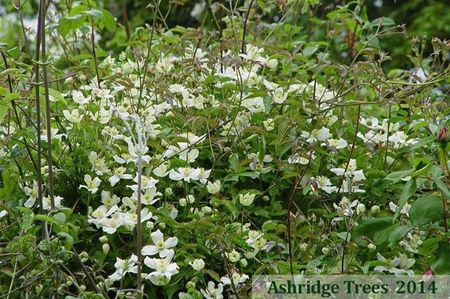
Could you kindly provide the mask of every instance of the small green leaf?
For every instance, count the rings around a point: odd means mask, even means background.
[[[447,185],[441,180],[437,178],[435,178],[434,181],[436,185],[443,193],[449,200],[450,198],[450,191]]]
[[[405,185],[399,199],[398,206],[394,216],[394,220],[398,218],[400,212],[406,203],[409,198],[416,192],[417,188],[417,187],[415,179],[410,179]]]
[[[6,116],[9,109],[9,105],[8,103],[0,102],[0,123],[4,120],[5,116]]]
[[[442,241],[439,243],[438,256],[437,260],[433,263],[432,262],[431,269],[437,274],[450,274],[450,244],[446,241]]]
[[[410,175],[414,172],[414,169],[410,169],[408,170],[393,172],[387,175],[385,179],[390,181],[394,182],[394,183],[399,181],[404,178]]]
[[[76,15],[74,16],[62,17],[59,21],[58,32],[59,32],[61,36],[65,37],[68,33],[81,27],[84,23],[86,19],[86,17],[82,15]]]
[[[442,218],[443,210],[442,201],[440,196],[434,195],[429,195],[420,198],[413,203],[409,212],[410,219],[412,223],[416,226],[420,226],[427,223],[431,222],[436,221]]]
[[[393,230],[391,235],[389,237],[389,244],[392,248],[393,247],[398,244],[398,242],[402,240],[404,237],[413,227],[412,225],[401,225],[403,226],[398,226]]]

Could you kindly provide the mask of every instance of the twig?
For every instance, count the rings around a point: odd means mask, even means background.
[[[255,0],[251,0],[251,1],[248,8],[244,22],[243,29],[243,35],[241,45],[241,53],[244,54],[245,54],[245,39],[247,31],[247,25],[250,13],[250,10],[253,5],[254,1]]]
[[[43,70],[43,77],[45,96],[45,105],[47,137],[47,153],[48,175],[48,190],[50,202],[50,206],[53,211],[55,209],[54,196],[53,174],[52,151],[51,121],[50,101],[49,96],[49,88],[47,72],[46,51],[45,26],[45,18],[47,9],[45,5],[46,4],[42,5],[41,34],[42,58],[44,62],[42,66]],[[39,138],[40,141],[40,135]]]

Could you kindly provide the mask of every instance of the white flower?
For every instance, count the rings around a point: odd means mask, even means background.
[[[329,178],[325,176],[317,176],[316,178],[312,177],[311,178],[312,181],[317,183],[317,188],[318,188],[324,191],[329,194],[334,193],[332,192],[337,192],[338,187],[333,186]]]
[[[75,109],[70,112],[68,110],[64,110],[63,113],[64,117],[69,121],[73,123],[80,123],[83,117],[82,114],[81,116],[78,109]]]
[[[245,274],[241,274],[236,271],[233,271],[232,275],[231,280],[229,277],[227,276],[229,275],[221,277],[221,282],[225,285],[230,285],[232,279],[234,284],[237,285],[244,283],[248,278],[249,280],[249,276]]]
[[[208,182],[206,187],[208,192],[211,194],[216,194],[220,192],[221,184],[222,183],[218,180],[213,183],[212,182]]]
[[[311,144],[316,142],[317,141],[325,141],[331,138],[332,138],[332,134],[331,134],[329,129],[325,127],[323,127],[319,129],[314,129],[311,133],[304,131],[303,130],[301,136],[304,138],[306,138],[306,141]]]
[[[244,194],[239,194],[239,201],[242,205],[246,206],[250,206],[253,202],[255,198],[256,194],[248,193]]]
[[[113,281],[117,281],[123,278],[126,273],[137,273],[137,267],[136,262],[137,264],[138,259],[136,255],[132,254],[132,256],[128,259],[124,259],[116,258],[116,262],[114,265],[116,269],[116,270],[113,274],[109,276],[109,280]]]
[[[119,203],[120,199],[117,195],[112,195],[111,197],[111,192],[107,191],[101,191],[101,199],[103,204],[108,208],[109,208]]]
[[[168,168],[165,164],[161,164],[153,170],[153,174],[159,177],[165,177],[168,173]]]
[[[242,102],[242,106],[248,109],[250,112],[255,113],[260,112],[264,112],[265,110],[264,102],[262,97],[254,97],[252,98],[248,98],[243,100]]]
[[[380,272],[388,272],[394,274],[395,276],[399,276],[403,274],[406,274],[410,276],[414,275],[414,271],[409,269],[415,264],[415,259],[409,258],[404,254],[401,253],[397,256],[390,260],[388,260],[379,253],[377,253],[377,260],[383,262],[387,264],[384,266],[376,266],[373,271]]]
[[[275,129],[274,128],[275,123],[274,119],[270,118],[264,121],[263,122],[264,127],[267,131],[271,131]]]
[[[232,262],[235,263],[239,261],[241,257],[240,253],[233,249],[230,253],[227,254],[228,259]]]
[[[200,173],[200,169],[187,167],[180,167],[176,169],[178,170],[171,170],[169,174],[169,178],[176,181],[183,180],[187,182],[198,180],[198,177]]]
[[[154,244],[155,245],[148,245],[143,247],[141,251],[142,255],[154,255],[158,253],[160,257],[165,257],[169,255],[173,250],[169,248],[171,248],[176,246],[178,242],[178,238],[176,237],[171,237],[164,241],[164,237],[162,232],[160,230],[156,230],[158,231],[151,233],[151,237]]]
[[[96,176],[93,180],[92,177],[88,174],[87,173],[84,177],[84,182],[85,180],[86,185],[80,185],[80,189],[83,188],[87,189],[89,191],[94,194],[95,193],[96,193],[101,182],[101,180],[97,177]]]
[[[274,90],[273,95],[273,102],[277,104],[282,104],[286,101],[288,94],[282,89],[284,88],[278,88]]]
[[[179,153],[179,158],[182,160],[186,161],[187,163],[191,163],[195,162],[195,161],[199,155],[199,150],[194,148],[195,149],[189,149],[190,144],[186,142],[178,142],[177,145],[178,143],[179,150],[177,150]]]
[[[109,181],[111,185],[112,186],[116,185],[121,179],[131,179],[133,178],[131,174],[126,174],[126,168],[122,166],[121,166],[114,169],[112,174],[113,174],[109,179]]]
[[[159,181],[151,177],[148,177],[144,175],[142,175],[141,178],[141,190],[143,191],[147,189],[154,188]],[[134,182],[136,182],[136,184],[127,186],[131,189],[136,192],[138,189],[138,176],[137,173],[134,179]]]
[[[200,168],[199,171],[199,175],[198,173],[197,179],[203,184],[205,184],[207,181],[209,177],[211,170],[207,170],[203,168]]]
[[[8,214],[8,211],[4,210],[3,210],[1,211],[0,212],[0,219],[4,217]]]
[[[189,92],[187,88],[180,84],[173,84],[169,86],[169,91],[172,93],[177,94],[181,94],[184,99],[185,97],[185,99],[189,97]]]
[[[90,98],[86,97],[84,97],[83,93],[79,91],[75,90],[72,93],[72,97],[75,103],[79,104],[80,105],[84,105],[89,103],[90,102]]]
[[[357,200],[350,202],[348,198],[344,196],[341,200],[338,206],[334,202],[333,205],[336,210],[338,215],[340,216],[351,217],[354,213],[353,208],[354,208],[358,205],[359,201]]]
[[[45,195],[42,199],[43,209],[46,210],[50,210],[51,208],[51,204],[50,197],[46,196]],[[61,202],[63,198],[60,196],[55,196],[54,199],[54,205],[57,209],[61,207]]]
[[[221,283],[218,284],[216,289],[215,284],[213,281],[209,281],[207,285],[207,289],[205,290],[201,289],[200,291],[205,298],[208,299],[222,299],[224,298],[222,294],[223,292],[223,284]]]
[[[341,149],[346,148],[348,144],[347,141],[341,138],[339,139],[328,139],[328,145],[332,148],[337,149]]]
[[[142,199],[142,204],[148,205],[152,205],[160,199],[154,197],[159,196],[163,195],[161,193],[157,191],[156,187],[152,187],[145,190],[146,191],[142,194],[141,201]],[[133,197],[137,198],[137,194],[133,196]]]
[[[409,211],[411,207],[412,206],[408,203],[405,203],[405,204],[399,213],[405,215],[409,217]],[[396,212],[398,208],[398,206],[391,201],[390,203],[389,201],[389,207],[392,212]]]
[[[177,264],[172,262],[172,257],[173,259],[174,254],[173,250],[170,250],[165,258],[159,259],[146,257],[144,260],[144,264],[148,267],[155,270],[147,275],[145,278],[151,280],[154,284],[158,285],[162,285],[168,283],[172,276],[178,273],[178,268],[179,268]]]
[[[194,270],[198,271],[202,270],[205,266],[205,261],[204,263],[203,259],[195,259],[194,261],[189,263],[192,267]]]
[[[356,208],[356,211],[357,215],[363,214],[366,210],[366,208],[364,204],[363,203],[359,203]]]
[[[94,210],[88,218],[88,223],[92,223],[99,227],[101,226],[100,222],[110,216],[119,209],[117,205],[115,205],[108,209],[109,208],[104,205],[100,205],[96,210]]]

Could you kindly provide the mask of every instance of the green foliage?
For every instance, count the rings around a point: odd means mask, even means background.
[[[449,114],[449,44],[441,37],[432,40],[433,56],[425,39],[409,39],[396,16],[417,6],[416,0],[396,10],[374,15],[371,3],[324,1],[235,1],[233,7],[226,1],[203,7],[198,1],[152,1],[84,1],[51,3],[46,21],[46,57],[35,62],[36,33],[21,26],[20,15],[34,15],[37,9],[32,1],[5,5],[7,13],[15,13],[19,21],[0,20],[4,27],[0,76],[0,234],[1,249],[0,296],[15,298],[136,298],[141,291],[149,298],[203,298],[214,293],[245,298],[250,295],[252,275],[301,273],[347,274],[421,274],[430,269],[436,274],[448,274],[449,256],[448,208],[450,171],[448,138]],[[441,5],[431,0],[423,12],[432,16]],[[138,290],[137,268],[142,272],[142,290]],[[436,20],[437,34],[448,27]],[[36,86],[35,66],[39,65],[39,82]],[[37,118],[42,118],[38,133]]]

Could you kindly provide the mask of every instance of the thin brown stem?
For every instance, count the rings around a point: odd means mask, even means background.
[[[243,29],[243,34],[241,44],[241,53],[244,54],[245,54],[245,41],[247,30],[247,26],[250,13],[250,11],[253,5],[254,1],[255,0],[251,0],[251,1],[248,8],[244,22]]]
[[[51,113],[50,109],[49,88],[47,72],[46,49],[45,26],[46,7],[47,6],[43,5],[41,35],[42,57],[44,62],[42,66],[43,76],[44,89],[45,93],[45,108],[46,118],[47,152],[48,176],[48,190],[50,201],[51,210],[55,210],[54,195],[53,168],[52,153],[52,146],[51,123]]]
[[[36,137],[37,151],[36,172],[37,180],[37,194],[39,206],[39,210],[40,214],[43,214],[43,200],[42,183],[41,162],[42,156],[41,131],[41,109],[40,102],[39,79],[39,69],[40,49],[42,25],[42,19],[46,17],[43,14],[45,4],[45,0],[40,0],[39,9],[37,30],[36,39],[35,64],[35,81],[37,85],[35,86],[36,124]],[[48,239],[49,237],[46,232],[45,222],[42,222],[41,233],[43,238]]]

